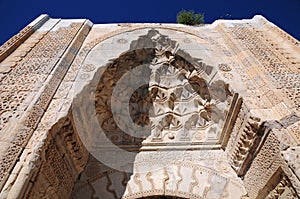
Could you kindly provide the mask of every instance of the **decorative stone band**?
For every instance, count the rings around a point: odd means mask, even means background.
[[[33,137],[36,138],[37,134],[47,134],[48,141],[46,141],[41,145],[37,146],[36,148],[40,147],[39,150],[33,151],[29,151],[28,154],[34,153],[41,158],[31,163],[37,167],[35,168],[31,168],[29,176],[30,176],[21,188],[22,191],[13,188],[17,186],[15,183],[10,190],[10,197],[17,192],[21,193],[26,191],[28,193],[18,195],[18,197],[25,198],[69,198],[76,180],[86,164],[89,154],[83,146],[72,123],[72,113],[69,112],[68,116],[60,119],[49,131],[45,130],[39,130],[43,128],[39,124],[38,130],[34,133]],[[26,159],[27,162],[22,164],[27,165],[30,158]],[[34,182],[30,187],[30,181]],[[39,173],[38,177],[35,173]]]
[[[49,18],[49,16],[45,14],[44,14],[39,17],[33,22],[24,28],[17,34],[11,38],[0,47],[0,62],[6,58],[8,56],[20,45],[36,30],[44,24]]]
[[[72,166],[71,172],[74,176],[75,173],[75,177],[77,180],[77,175],[81,173],[87,161],[88,155],[89,154],[83,145],[79,137],[75,127],[72,125],[74,124],[72,111],[70,111],[67,118],[60,123],[64,124],[59,128],[58,132],[52,129],[51,131],[51,135],[54,140],[55,144],[60,151],[64,156],[69,156],[65,158],[67,163],[71,168]]]
[[[291,170],[288,164],[286,164],[282,157],[280,153],[282,146],[282,142],[278,140],[278,126],[271,129],[262,146],[251,163],[250,167],[247,171],[243,178],[244,185],[250,198],[264,198],[271,192],[275,189],[284,175],[288,178],[291,185],[291,190],[298,194],[299,192],[299,180]],[[296,196],[291,198],[297,198]]]
[[[298,185],[298,181],[293,173],[298,172],[294,165],[298,165],[295,157],[291,158],[291,154],[297,154],[295,153],[290,153],[286,149],[295,145],[292,137],[286,129],[287,125],[288,125],[299,119],[293,116],[277,121],[268,121],[262,122],[257,118],[250,116],[246,116],[244,121],[236,137],[237,140],[234,149],[232,150],[230,163],[237,173],[244,181],[246,188],[251,197],[260,198],[264,198],[268,196],[270,198],[278,198],[278,196],[284,193],[293,196],[290,198],[296,198],[299,189]],[[280,151],[283,150],[282,154],[283,158],[280,157]],[[282,182],[277,181],[279,178],[284,180]],[[259,185],[253,185],[259,180]],[[269,164],[269,166],[265,166],[265,162]],[[288,163],[284,164],[284,159]],[[262,180],[260,179],[268,179],[268,181]],[[256,174],[257,171],[262,172]],[[281,176],[286,176],[286,181],[285,178]]]
[[[293,45],[297,46],[298,47],[300,46],[300,42],[296,39],[275,25],[271,23],[264,18],[260,18],[261,22],[266,26],[269,28],[269,32],[270,30],[276,33],[280,36],[288,41]]]
[[[244,176],[251,165],[253,160],[260,151],[264,144],[268,136],[270,131],[275,128],[281,128],[281,124],[276,121],[269,121],[261,122],[259,118],[255,118],[251,116],[249,116],[245,123],[243,130],[240,130],[239,134],[239,138],[235,147],[232,153],[230,162],[236,171],[239,176]]]
[[[231,158],[230,162],[236,171],[239,176],[243,176],[245,173],[248,166],[251,162],[257,150],[259,145],[261,144],[260,142],[265,132],[265,128],[263,123],[261,126],[260,120],[259,118],[251,117],[253,116],[248,116],[248,117],[245,121],[244,128],[240,130],[239,134],[239,138],[232,154],[231,153]]]
[[[21,119],[17,129],[15,129],[16,133],[16,137],[12,142],[8,149],[4,155],[0,160],[0,188],[1,190],[6,181],[8,177],[11,170],[15,164],[18,158],[38,124],[45,111],[49,105],[50,102],[67,71],[82,44],[85,37],[90,29],[90,25],[87,21],[85,24],[79,23],[71,25],[70,31],[70,35],[71,39],[67,45],[68,47],[63,54],[61,60],[54,66],[56,67],[50,66],[49,67],[53,68],[53,74],[48,77],[46,81],[48,84],[40,90],[40,94],[38,96],[33,102],[31,106]]]
[[[222,130],[221,137],[220,142],[221,140],[221,147],[225,150],[229,140],[231,132],[232,132],[234,125],[238,116],[239,110],[240,112],[242,102],[242,98],[239,97],[238,93],[234,93],[232,98],[231,100],[231,104],[227,114],[223,129]]]
[[[295,86],[290,82],[295,82],[299,81],[298,75],[299,71],[295,66],[295,61],[291,61],[293,60],[287,56],[285,56],[285,52],[279,48],[274,48],[270,42],[263,41],[267,35],[258,36],[251,26],[250,27],[243,24],[236,24],[234,28],[231,28],[231,33],[241,45],[244,50],[249,50],[254,57],[259,63],[263,71],[269,74],[269,76],[276,88],[282,92],[286,93],[287,98],[285,103],[289,103],[294,106],[289,108],[294,110],[299,111],[300,107],[299,89],[295,88]],[[267,97],[270,102],[274,106],[278,105],[279,97],[275,94],[268,93]]]
[[[192,151],[186,154],[187,158],[189,154],[197,156],[201,153],[209,159],[205,159],[202,155],[202,160],[196,160],[190,161],[186,159],[181,161],[174,162],[170,160],[170,164],[162,167],[158,161],[149,159],[147,160],[147,156],[146,152],[139,154],[137,158],[144,157],[142,163],[135,163],[134,168],[135,173],[131,177],[128,183],[124,194],[122,198],[125,199],[129,199],[140,198],[150,196],[169,196],[198,199],[201,198],[217,198],[221,197],[226,198],[240,198],[247,194],[241,185],[241,181],[233,179],[234,174],[230,172],[230,167],[226,161],[221,170],[214,170],[202,165],[208,164],[212,164],[213,159],[207,157],[213,155],[208,152],[200,152]],[[168,152],[149,152],[155,154],[161,158],[169,154]],[[218,165],[217,168],[221,168]]]
[[[273,190],[269,192],[269,194],[264,198],[269,199],[276,199],[280,197],[280,196],[286,198],[296,198],[297,196],[295,192],[291,186],[291,183],[285,174],[283,174],[283,176],[279,182]]]

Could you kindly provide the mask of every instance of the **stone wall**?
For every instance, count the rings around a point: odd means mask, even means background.
[[[197,198],[297,198],[300,194],[299,170],[300,118],[299,42],[261,16],[256,16],[250,20],[218,20],[212,24],[196,27],[172,24],[93,24],[87,20],[52,19],[43,14],[0,48],[0,104],[0,198],[78,198],[82,197],[135,198],[166,195],[172,197]],[[110,168],[110,161],[119,160],[129,152],[133,153],[122,168]],[[119,150],[113,156],[98,152],[106,147],[107,138]],[[119,118],[127,112],[131,113],[132,123],[121,126]],[[142,136],[127,135],[133,127],[145,131]],[[93,133],[103,130],[105,136],[100,139]],[[142,73],[138,76],[132,72],[141,68]],[[124,82],[124,76],[131,81]]]

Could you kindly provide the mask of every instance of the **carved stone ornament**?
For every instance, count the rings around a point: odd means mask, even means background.
[[[260,15],[248,20],[222,20],[203,26],[195,27],[165,24],[94,24],[84,19],[53,19],[46,15],[42,15],[0,47],[0,198],[114,198],[132,199],[145,198],[188,198],[267,199],[300,198],[299,144],[300,99],[299,42]]]

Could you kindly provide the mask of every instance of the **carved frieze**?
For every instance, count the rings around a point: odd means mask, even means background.
[[[29,88],[33,89],[37,86],[41,86],[40,83],[47,80],[47,85],[40,91],[40,95],[36,102],[35,101],[23,116],[18,112],[10,112],[15,115],[8,116],[2,110],[0,117],[7,117],[16,119],[17,115],[20,119],[19,122],[21,123],[18,128],[15,129],[16,133],[11,136],[15,136],[8,149],[2,157],[0,161],[1,172],[0,176],[1,186],[3,186],[11,168],[11,166],[16,159],[22,148],[26,145],[28,140],[35,129],[48,106],[59,84],[67,70],[71,60],[70,56],[74,58],[75,54],[69,54],[65,57],[63,57],[61,62],[55,67],[54,71],[52,71],[55,64],[59,60],[74,37],[78,32],[82,25],[82,23],[74,23],[69,27],[65,27],[49,33],[32,49],[19,65],[14,68],[1,82],[4,85],[13,85],[13,87],[10,91],[12,95],[7,101],[7,103],[15,104],[14,109],[18,109],[19,106],[24,105],[24,99],[32,94],[29,89],[25,92],[21,91],[23,87],[17,85],[25,85]],[[47,78],[51,71],[57,76],[51,78]],[[18,97],[18,93],[23,93],[25,97]],[[0,124],[0,126],[6,127],[5,126],[8,122]],[[19,74],[24,78],[20,82]],[[28,107],[30,102],[26,102]],[[1,108],[5,111],[5,106]],[[0,121],[6,121],[5,119],[1,119]]]
[[[282,199],[280,198],[291,199],[296,198],[297,196],[292,187],[291,188],[291,183],[290,183],[288,178],[284,175],[278,184],[266,197],[266,199]]]
[[[22,29],[19,33],[15,35],[6,42],[1,46],[0,47],[0,62],[6,58],[11,53],[23,42],[36,30],[44,24],[49,18],[49,16],[47,15],[41,15],[36,23],[30,26],[31,25],[29,25]]]
[[[189,151],[183,152],[175,151],[171,152],[163,151],[158,151],[144,152],[137,155],[136,161],[134,167],[135,172],[131,177],[128,183],[124,194],[122,198],[134,198],[145,197],[153,195],[166,195],[187,198],[217,198],[221,197],[226,198],[239,198],[244,195],[247,195],[239,180],[234,179],[234,173],[228,163],[217,150],[215,151]],[[204,165],[210,165],[210,168],[209,168]],[[162,159],[165,161],[158,161]]]
[[[274,50],[272,46],[271,47],[269,43],[262,41],[262,38],[256,35],[255,31],[250,27],[240,24],[242,25],[232,28],[232,34],[236,36],[238,40],[244,47],[244,48],[248,49],[261,64],[262,68],[267,76],[268,75],[274,84],[276,89],[282,90],[281,92],[285,93],[287,97],[294,105],[295,110],[299,111],[300,98],[299,97],[299,86],[297,86],[299,81],[299,76],[297,71],[291,66],[291,62],[282,55]],[[277,98],[274,94],[270,99]]]
[[[243,165],[245,160],[246,160],[248,155],[253,155],[248,153],[254,153],[258,144],[259,143],[255,143],[255,141],[256,137],[260,137],[263,135],[256,135],[259,134],[260,120],[259,118],[255,118],[250,116],[245,124],[244,129],[239,133],[239,137],[237,142],[236,147],[231,156],[231,160],[232,165],[235,169],[237,171],[238,175],[243,175],[244,172],[240,170]],[[250,164],[251,161],[249,161],[245,164]],[[255,148],[251,150],[251,147]],[[261,134],[264,132],[260,132]]]
[[[41,166],[38,176],[34,181],[33,186],[26,197],[33,198],[44,198],[42,197],[49,198],[53,197],[56,198],[66,198],[70,197],[71,190],[73,189],[74,182],[72,174],[65,161],[62,153],[60,153],[58,149],[53,140],[52,139],[50,143],[45,150],[45,157]],[[43,186],[48,185],[45,187]]]
[[[15,195],[33,198],[78,198],[82,197],[133,198],[167,195],[172,197],[195,198],[257,198],[261,196],[271,198],[298,197],[299,191],[299,177],[298,148],[294,146],[300,141],[298,116],[299,106],[298,72],[295,67],[295,59],[286,55],[263,35],[268,33],[256,34],[259,28],[248,23],[236,22],[222,22],[203,28],[153,24],[124,24],[107,28],[95,26],[79,52],[91,25],[75,23],[44,34],[32,49],[13,66],[8,74],[0,77],[0,131],[10,130],[11,121],[18,121],[18,128],[11,128],[15,134],[6,153],[0,161],[0,181],[5,182],[12,169],[14,173],[5,185],[5,195],[11,190],[18,190]],[[92,133],[96,126],[88,126],[90,120],[97,123],[105,134],[105,139],[97,140],[97,135],[87,134],[86,137],[104,149],[107,137],[113,146],[126,152],[137,152],[130,163],[131,173],[109,168],[91,156],[79,136],[83,127]],[[297,47],[299,43],[276,29],[269,27]],[[0,60],[3,53],[15,43],[14,39],[0,49]],[[33,30],[26,28],[16,37],[19,41]],[[136,131],[134,135],[129,133],[137,126],[146,129],[146,132]],[[91,102],[95,113],[95,121],[86,102]],[[70,109],[71,104],[78,105],[76,100],[82,103],[77,106],[79,112]],[[117,154],[109,154],[105,159],[116,160]],[[123,116],[129,113],[130,121],[126,123]],[[47,143],[36,134],[47,136]],[[14,168],[19,153],[22,158]],[[34,140],[30,139],[32,132],[36,135]],[[126,50],[124,52],[114,47],[114,45]],[[84,110],[88,113],[87,117],[81,114]],[[80,127],[75,120],[83,122]],[[28,141],[36,144],[26,146]],[[102,51],[106,44],[107,51]],[[134,87],[141,82],[145,84]]]

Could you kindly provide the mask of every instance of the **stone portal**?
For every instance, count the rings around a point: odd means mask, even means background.
[[[299,69],[299,42],[260,15],[250,20],[218,20],[212,24],[196,27],[174,24],[92,24],[89,20],[53,19],[43,14],[0,48],[0,144],[0,198],[165,198],[296,198],[300,196],[299,167],[300,120]]]

